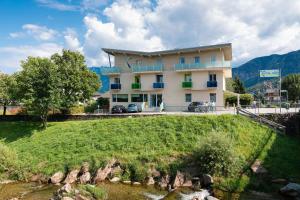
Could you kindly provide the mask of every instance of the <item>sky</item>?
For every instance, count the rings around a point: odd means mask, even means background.
[[[179,0],[51,0],[0,0],[0,71],[7,73],[12,73],[21,69],[21,60],[25,60],[29,56],[35,56],[48,57],[55,53],[60,52],[63,48],[79,51],[84,54],[88,66],[104,66],[108,64],[108,56],[102,52],[101,48],[113,48],[134,50],[151,51],[226,43],[232,43],[233,51],[233,66],[237,66],[255,57],[273,54],[281,54],[300,49],[300,0]]]

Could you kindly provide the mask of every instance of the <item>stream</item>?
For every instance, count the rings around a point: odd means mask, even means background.
[[[136,186],[118,183],[102,183],[98,186],[103,188],[107,191],[108,195],[108,200],[162,200],[191,200],[195,195],[204,197],[208,196],[208,190],[195,191],[185,188],[180,189],[169,193],[164,190],[159,190],[152,186]],[[48,184],[50,185],[40,185],[36,183],[19,183],[0,184],[0,200],[9,200],[13,198],[17,198],[21,200],[49,200],[52,196],[55,191],[60,187]],[[239,194],[234,194],[226,193],[219,191],[214,191],[217,197],[221,199],[239,199]]]

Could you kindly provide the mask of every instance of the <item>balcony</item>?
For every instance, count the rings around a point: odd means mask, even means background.
[[[163,70],[163,66],[161,63],[161,65],[145,66],[140,65],[132,66],[132,72],[135,73],[145,73],[158,72],[162,72]]]
[[[104,75],[119,75],[121,71],[119,67],[101,67],[101,73]]]
[[[207,81],[207,86],[208,88],[217,87],[217,81]]]
[[[157,82],[153,83],[153,88],[156,89],[160,89],[164,88],[164,83],[162,82]]]
[[[120,90],[121,88],[121,84],[119,83],[112,83],[110,86],[111,90]]]
[[[186,81],[182,82],[182,88],[192,88],[192,82],[190,81]]]
[[[214,68],[230,68],[231,66],[231,61],[219,61],[221,62],[216,62],[198,63],[193,63],[175,64],[174,67],[175,71],[193,71],[201,69]]]
[[[139,83],[132,83],[132,89],[138,90],[136,89],[141,89],[141,84]]]

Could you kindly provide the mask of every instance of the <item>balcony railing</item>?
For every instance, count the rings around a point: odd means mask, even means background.
[[[121,84],[119,83],[112,83],[110,88],[113,90],[120,90],[121,88]]]
[[[222,68],[226,67],[230,68],[231,66],[231,62],[229,61],[223,61],[217,62],[216,60],[216,62],[198,63],[191,63],[175,64],[174,67],[176,71],[191,70],[203,69],[208,68]]]
[[[162,64],[160,65],[145,66],[141,65],[132,66],[132,72],[136,73],[140,73],[155,72],[162,72],[163,70],[163,66]]]
[[[182,88],[192,88],[192,82],[190,81],[186,81],[182,82]]]
[[[141,84],[139,83],[132,83],[132,89],[141,89]]]
[[[213,87],[217,87],[217,81],[207,81],[207,87],[209,88]]]
[[[120,74],[121,71],[119,67],[103,67],[101,68],[101,72],[103,75],[107,75]]]
[[[156,82],[154,83],[153,84],[153,88],[156,89],[164,88],[164,83],[162,82]]]

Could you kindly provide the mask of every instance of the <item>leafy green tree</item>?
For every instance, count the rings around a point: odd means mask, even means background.
[[[226,90],[229,91],[234,92],[234,90],[233,86],[234,82],[232,78],[226,78]]]
[[[74,52],[69,50],[63,50],[62,55],[58,54],[54,54],[51,59],[55,64],[58,68],[58,73],[61,78],[60,83],[61,101],[60,110],[65,114],[70,113],[70,108],[77,104],[79,102],[83,102],[89,99],[97,90],[100,86],[100,80],[98,76],[94,73],[89,70],[85,64],[85,60],[83,55],[78,52]]]
[[[291,74],[285,77],[284,78],[282,82],[282,89],[286,90],[288,91],[288,95],[290,100],[296,101],[300,100],[300,74]]]
[[[242,81],[239,79],[240,78],[236,76],[233,81],[233,84],[232,84],[234,92],[236,93],[243,94],[245,93],[245,88]]]
[[[15,76],[6,74],[0,72],[0,103],[3,107],[3,115],[6,115],[7,106],[10,105],[15,102],[16,98],[16,85]]]
[[[20,99],[25,105],[28,111],[30,111],[40,116],[44,129],[47,124],[48,111],[53,108],[58,108],[61,101],[61,94],[59,90],[60,78],[58,75],[58,68],[50,59],[37,57],[28,57],[26,61],[22,61],[21,65],[23,70],[17,74],[17,81],[19,90],[18,95]]]

